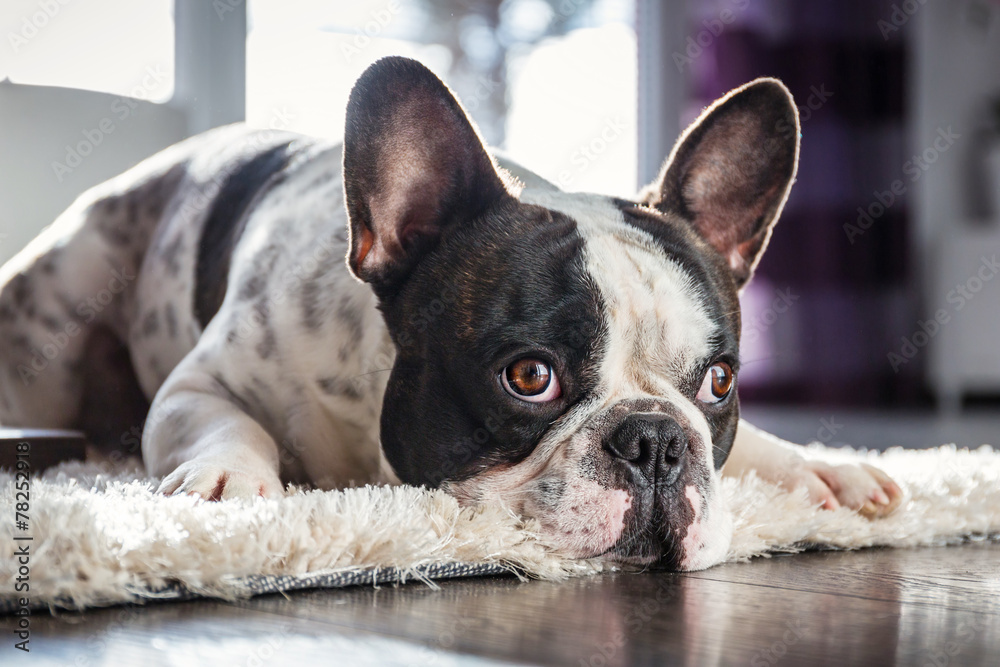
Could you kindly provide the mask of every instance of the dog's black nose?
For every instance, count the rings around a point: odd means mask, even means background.
[[[624,419],[605,442],[605,448],[614,456],[651,472],[658,466],[673,466],[677,464],[687,448],[688,442],[685,432],[674,419],[665,414],[652,412],[631,413]]]

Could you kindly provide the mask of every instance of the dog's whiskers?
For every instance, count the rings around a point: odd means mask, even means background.
[[[740,359],[740,366],[744,367],[750,364],[757,363],[773,359],[788,358],[794,355],[791,353],[774,353],[750,359]]]

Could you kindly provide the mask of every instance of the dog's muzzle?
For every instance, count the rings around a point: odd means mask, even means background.
[[[704,512],[701,505],[710,484],[711,472],[694,449],[704,449],[703,439],[684,428],[675,416],[659,411],[630,412],[605,438],[603,445],[633,499],[631,507],[625,518],[625,530],[612,551],[616,558],[632,563],[678,569],[689,555],[685,553],[685,537]],[[698,490],[693,501],[690,487]]]

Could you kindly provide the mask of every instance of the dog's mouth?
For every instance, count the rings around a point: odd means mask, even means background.
[[[655,570],[678,571],[682,569],[680,566],[683,561],[683,555],[674,547],[668,544],[658,543],[652,540],[632,541],[617,545],[605,552],[601,557],[619,564],[645,570]]]
[[[568,558],[600,558],[626,565],[682,570],[702,567],[728,545],[723,514],[717,509],[720,499],[711,458],[705,455],[711,441],[706,433],[692,427],[687,416],[676,410],[668,413],[661,404],[638,404],[632,402],[595,415],[593,425],[536,449],[534,455],[514,466],[495,466],[463,480],[447,483],[444,488],[462,502],[472,504],[495,502],[508,506],[513,512],[539,523],[542,540],[556,553]]]
[[[727,513],[710,502],[716,490],[712,485],[693,483],[688,472],[680,477],[686,481],[659,489],[639,487],[616,493],[628,495],[628,505],[624,513],[602,513],[614,519],[614,525],[609,524],[602,530],[582,529],[590,537],[616,535],[611,545],[596,539],[590,542],[590,550],[577,548],[571,555],[587,558],[597,557],[623,565],[642,569],[685,570],[700,569],[716,562],[727,549],[731,531]],[[543,520],[551,530],[551,537],[560,538],[558,526]]]
[[[660,493],[650,491],[635,493],[633,505],[626,519],[625,527],[619,540],[605,553],[604,557],[623,564],[660,569],[679,570],[685,559],[684,540],[692,522],[694,511],[689,507],[679,507],[684,499],[678,499],[678,489],[671,489]]]

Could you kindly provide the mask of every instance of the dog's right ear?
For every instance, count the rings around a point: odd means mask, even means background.
[[[344,149],[344,192],[349,219],[350,245],[347,261],[354,275],[373,286],[380,295],[393,292],[425,254],[432,250],[447,227],[470,220],[504,198],[511,198],[503,179],[468,116],[443,82],[422,64],[404,57],[390,57],[377,61],[362,74],[352,90],[347,108]]]

